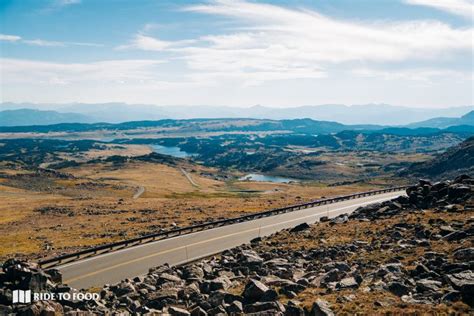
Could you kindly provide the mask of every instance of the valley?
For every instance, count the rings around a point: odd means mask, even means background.
[[[162,231],[310,201],[315,199],[410,183],[413,178],[398,174],[416,163],[428,162],[447,148],[458,144],[470,134],[466,131],[458,132],[396,129],[386,130],[359,129],[341,130],[344,126],[336,123],[307,120],[284,121],[231,119],[130,122],[119,124],[74,124],[3,128],[0,140],[0,196],[2,200],[0,230],[3,245],[0,258],[13,256],[29,259],[54,256],[102,244]]]

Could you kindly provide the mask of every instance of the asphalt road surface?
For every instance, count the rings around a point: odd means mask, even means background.
[[[399,191],[354,199],[273,216],[211,229],[127,248],[66,264],[58,267],[62,274],[64,283],[79,289],[100,286],[119,282],[126,278],[130,278],[147,273],[149,268],[166,263],[173,265],[181,264],[204,257],[244,244],[257,237],[269,235],[280,230],[293,227],[304,222],[313,223],[323,216],[335,217],[341,214],[350,213],[360,206],[383,201],[402,195],[404,191]]]

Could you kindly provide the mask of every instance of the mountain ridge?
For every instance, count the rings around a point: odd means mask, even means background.
[[[465,106],[440,109],[425,109],[384,104],[346,105],[337,104],[315,105],[281,108],[276,108],[259,105],[246,108],[219,106],[161,106],[146,104],[129,104],[117,102],[94,104],[81,103],[61,104],[52,104],[16,103],[5,102],[0,104],[0,111],[9,109],[28,108],[39,110],[53,110],[61,113],[72,112],[88,116],[95,122],[102,122],[117,123],[129,121],[169,119],[216,118],[243,118],[272,119],[277,120],[310,118],[315,120],[334,121],[345,124],[372,124],[393,126],[410,124],[439,117],[459,117],[473,110],[474,106]]]
[[[94,122],[92,118],[86,115],[77,113],[71,113],[67,112],[63,113],[55,111],[44,111],[32,109],[18,109],[16,110],[10,110],[0,111],[0,126],[17,126],[40,125],[49,125],[61,123],[66,121],[73,123],[89,123]]]
[[[438,117],[423,121],[415,123],[409,124],[406,126],[411,127],[424,127],[443,128],[447,128],[452,126],[461,125],[474,125],[474,111],[471,111],[458,118],[444,117]]]

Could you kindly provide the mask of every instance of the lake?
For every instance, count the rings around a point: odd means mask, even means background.
[[[170,146],[154,145],[150,145],[154,152],[165,155],[167,155],[179,158],[183,158],[190,157],[194,155],[186,152],[182,150],[178,147]]]
[[[281,183],[298,182],[298,180],[293,179],[289,178],[274,176],[270,176],[261,174],[257,174],[251,173],[253,174],[248,174],[238,179],[242,181],[247,180],[261,182],[268,182]]]

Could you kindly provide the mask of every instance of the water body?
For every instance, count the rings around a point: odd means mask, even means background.
[[[193,156],[195,154],[192,154],[182,150],[178,147],[170,146],[154,145],[150,145],[154,152],[165,155],[167,155],[179,158],[184,158]]]
[[[282,183],[297,182],[299,181],[294,179],[288,178],[275,176],[271,176],[260,174],[256,174],[252,173],[244,176],[239,179],[240,180],[247,180],[261,182],[267,182]]]

